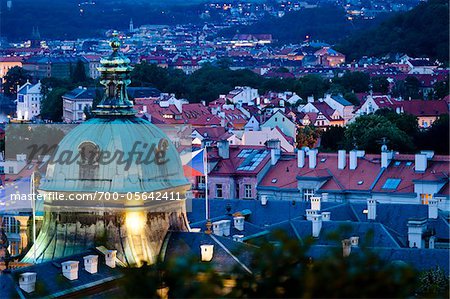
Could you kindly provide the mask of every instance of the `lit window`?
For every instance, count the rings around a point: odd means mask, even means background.
[[[429,199],[433,198],[432,197],[432,194],[420,194],[421,202],[423,204],[427,204],[429,203]]]
[[[244,187],[244,198],[252,198],[252,188],[251,184],[245,184]]]
[[[399,185],[401,181],[401,179],[398,179],[388,178],[382,187],[382,189],[396,190]]]
[[[223,198],[223,185],[221,184],[216,184],[216,197],[219,198]]]
[[[314,196],[314,189],[303,189],[303,197],[304,201],[309,201],[312,196]]]

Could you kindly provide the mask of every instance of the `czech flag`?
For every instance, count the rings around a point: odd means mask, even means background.
[[[183,165],[184,172],[186,176],[203,176],[205,175],[206,157],[205,158],[206,151],[203,149],[199,149],[201,150],[194,151],[181,156],[181,160]]]

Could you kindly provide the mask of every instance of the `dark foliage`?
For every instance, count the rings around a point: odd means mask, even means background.
[[[286,13],[282,18],[268,17],[253,25],[247,26],[237,26],[226,29],[219,33],[220,36],[232,37],[236,33],[256,34],[261,33],[271,34],[280,43],[300,43],[305,40],[308,35],[311,39],[325,40],[331,42],[336,41],[354,32],[356,28],[367,28],[375,24],[379,20],[371,20],[349,21],[346,17],[344,9],[338,6],[326,5],[317,8],[305,9],[298,11]],[[385,16],[379,16],[380,20]]]
[[[4,82],[2,87],[3,91],[6,96],[15,96],[17,93],[17,85],[21,86],[27,82],[27,80],[31,80],[31,77],[27,71],[20,67],[15,67],[11,68],[3,78]]]
[[[445,0],[432,0],[423,2],[410,11],[398,14],[385,21],[380,25],[373,29],[364,31],[349,38],[340,44],[338,49],[347,54],[349,59],[355,59],[365,56],[381,56],[390,53],[405,53],[414,57],[419,57],[426,56],[448,63],[449,59],[449,3]]]

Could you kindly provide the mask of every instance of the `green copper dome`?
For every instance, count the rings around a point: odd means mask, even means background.
[[[48,167],[46,177],[41,183],[40,190],[47,191],[86,192],[98,191],[123,193],[128,192],[152,192],[186,186],[188,182],[184,175],[182,164],[178,153],[165,134],[158,128],[147,121],[134,117],[124,118],[94,118],[77,126],[60,142],[57,151]]]

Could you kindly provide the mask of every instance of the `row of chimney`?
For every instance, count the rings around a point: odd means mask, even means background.
[[[35,287],[37,278],[37,273],[33,272],[25,272],[20,275],[19,280],[19,287],[27,293],[31,293],[35,291]],[[79,261],[67,261],[61,263],[62,272],[63,276],[70,280],[78,280]],[[84,270],[90,274],[94,274],[98,272],[98,255],[89,255],[83,257],[84,263]],[[107,250],[105,254],[105,263],[108,267],[112,268],[116,268],[116,258],[117,250]]]
[[[230,236],[231,226],[231,220],[220,220],[212,223],[213,231],[214,235],[221,236]],[[235,229],[239,231],[243,231],[244,229],[245,216],[234,216],[233,219],[233,224]]]
[[[297,151],[297,164],[299,169],[305,167],[306,161],[306,156],[308,156],[308,168],[313,169],[317,167],[317,161],[318,149],[301,149]],[[422,151],[415,155],[415,172],[422,172],[426,171],[427,167],[427,161],[433,158],[435,152],[431,151]],[[353,150],[349,152],[348,165],[349,170],[355,170],[358,165],[358,158],[362,158],[366,155],[364,150]],[[381,153],[381,168],[387,168],[393,159],[395,154],[394,151],[383,150]],[[347,154],[346,150],[338,150],[338,169],[342,170],[347,167]]]

